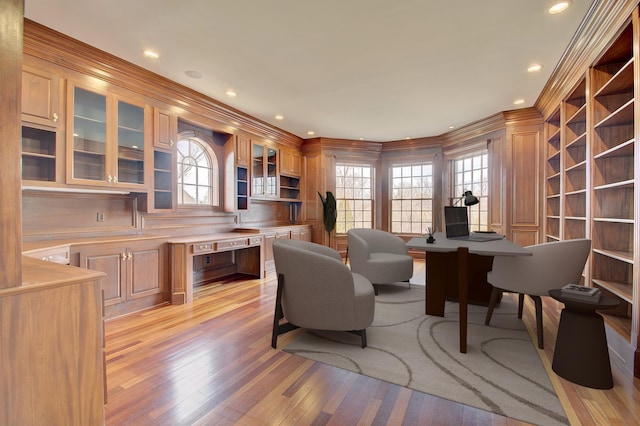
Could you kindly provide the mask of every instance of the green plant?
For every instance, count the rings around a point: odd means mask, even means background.
[[[327,232],[330,241],[330,233],[334,230],[337,218],[337,213],[336,200],[332,192],[328,191],[326,193],[326,197],[324,197],[318,190],[318,194],[322,202],[323,206],[323,221],[325,229]]]

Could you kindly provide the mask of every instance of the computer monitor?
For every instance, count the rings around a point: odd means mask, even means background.
[[[445,220],[445,229],[447,238],[452,238],[465,236],[469,236],[469,228],[467,207],[457,206],[444,206]]]

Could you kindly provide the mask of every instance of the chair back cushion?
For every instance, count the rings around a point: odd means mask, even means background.
[[[547,296],[549,290],[560,288],[569,283],[579,284],[590,251],[591,241],[587,239],[574,239],[529,246],[525,248],[532,252],[532,256],[495,256],[493,263],[492,271],[487,274],[487,281],[496,287],[509,291],[532,295]]]

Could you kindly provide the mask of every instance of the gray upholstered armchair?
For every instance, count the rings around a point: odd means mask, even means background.
[[[347,234],[348,242],[348,255],[352,271],[366,277],[374,286],[376,296],[378,292],[377,285],[408,281],[413,277],[413,259],[408,253],[408,249],[404,240],[397,236],[382,230],[356,228],[349,230]]]
[[[306,241],[281,239],[274,242],[273,249],[276,271],[278,275],[278,284],[272,334],[272,347],[276,348],[278,335],[299,327],[309,329],[347,331],[355,333],[361,337],[362,347],[366,347],[366,329],[373,322],[375,301],[372,284],[365,277],[354,273],[343,263],[338,252],[328,247]]]

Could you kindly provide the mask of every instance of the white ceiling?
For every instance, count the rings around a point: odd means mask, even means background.
[[[384,141],[433,136],[504,111],[533,105],[589,8],[593,0],[574,0],[570,9],[556,16],[546,13],[544,0],[303,0],[26,0],[25,17],[166,77],[305,139],[309,130],[322,137]],[[144,58],[140,52],[150,47],[162,55],[156,60]],[[534,62],[544,64],[540,73],[527,73],[527,67]],[[185,75],[186,70],[198,71],[203,77],[197,80]],[[237,98],[229,98],[224,93],[231,88],[237,91]],[[514,106],[514,99],[525,99],[524,105]],[[275,114],[283,114],[284,120],[276,121]]]

